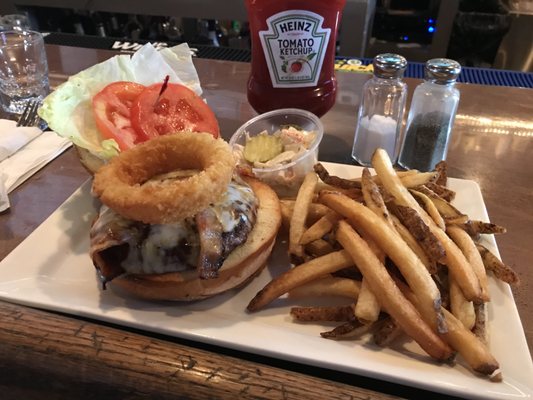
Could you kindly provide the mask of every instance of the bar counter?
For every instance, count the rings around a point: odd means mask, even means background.
[[[94,399],[188,398],[205,399],[289,399],[318,398],[338,399],[451,398],[440,394],[345,373],[278,360],[137,330],[89,319],[0,302],[0,397],[4,399]],[[531,306],[533,274],[530,264],[533,259],[533,107],[533,90],[527,89],[459,84],[461,99],[448,156],[449,176],[477,181],[480,186],[491,221],[507,228],[508,233],[495,237],[502,259],[520,274],[521,285],[512,288],[529,347],[533,350],[533,310]],[[70,149],[36,174],[10,195],[11,210],[0,214],[0,260],[5,257],[65,201],[90,176],[79,163],[75,150]],[[194,59],[206,100],[219,119],[222,135],[227,139],[245,121],[256,114],[246,100],[245,86],[250,64],[236,62]],[[350,155],[361,89],[368,75],[338,71],[339,91],[335,107],[322,118],[326,133],[320,148],[320,160],[354,165]],[[51,85],[55,86],[77,72],[117,53],[107,51],[48,45]],[[418,81],[406,79],[411,93]]]

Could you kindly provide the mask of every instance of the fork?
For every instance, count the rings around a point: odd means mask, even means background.
[[[28,102],[19,119],[17,123],[17,127],[22,126],[26,127],[29,126],[37,126],[39,122],[39,117],[37,113],[40,103],[37,101],[33,100]]]

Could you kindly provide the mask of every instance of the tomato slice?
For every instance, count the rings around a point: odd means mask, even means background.
[[[131,82],[119,81],[108,85],[93,97],[92,104],[95,121],[98,129],[103,136],[108,139],[114,139],[118,144],[120,150],[124,150],[133,146],[137,143],[145,140],[145,137],[140,137],[136,130],[133,129],[130,118],[131,108],[134,101],[140,94],[145,89],[144,85]]]
[[[131,110],[131,123],[136,132],[148,139],[158,136],[180,131],[207,132],[218,138],[220,133],[218,122],[213,112],[203,100],[190,89],[180,84],[169,83],[164,91],[160,94],[163,83],[159,83],[146,87],[133,103]]]

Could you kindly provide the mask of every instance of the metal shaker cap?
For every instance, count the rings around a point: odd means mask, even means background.
[[[402,76],[407,66],[407,61],[403,56],[396,54],[390,53],[378,54],[373,60],[374,74],[375,75],[380,78],[388,79],[397,78]]]
[[[453,60],[444,58],[437,58],[428,60],[425,65],[425,69],[426,79],[430,80],[436,83],[446,84],[447,83],[451,83],[455,81],[460,73],[461,69],[461,65],[457,62]]]

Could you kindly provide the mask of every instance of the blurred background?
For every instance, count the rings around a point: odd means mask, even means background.
[[[397,52],[411,61],[423,62],[433,57],[447,57],[457,60],[464,66],[532,72],[533,65],[533,0],[368,0],[347,0],[338,36],[337,55],[348,58],[370,58],[382,52]],[[154,0],[150,1],[130,0],[1,0],[0,15],[26,14],[33,29],[51,33],[47,39],[50,43],[122,50],[135,50],[135,45],[149,41],[167,45],[185,42],[194,45],[238,51],[242,60],[248,60],[250,41],[244,0]]]

